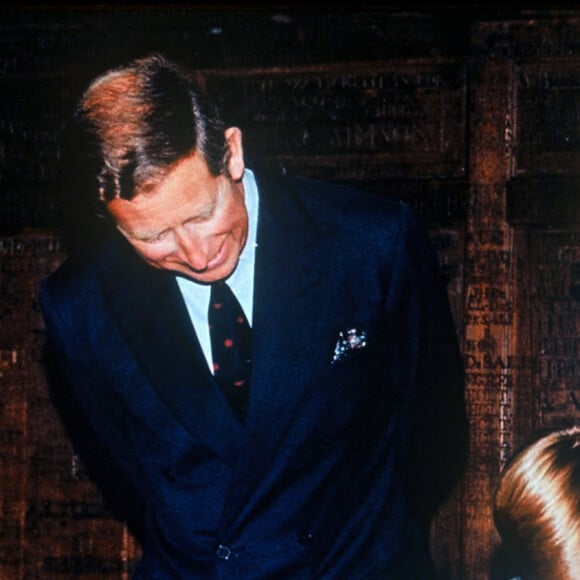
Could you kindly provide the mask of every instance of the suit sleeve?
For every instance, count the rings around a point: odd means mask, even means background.
[[[464,395],[464,369],[455,327],[450,308],[447,291],[435,252],[426,231],[415,212],[403,205],[400,234],[391,289],[391,301],[396,318],[396,332],[401,337],[400,355],[407,373],[402,382],[409,391],[408,405],[410,428],[405,452],[407,489],[410,503],[426,532],[433,516],[462,476],[466,459],[468,432]]]
[[[89,368],[91,364],[79,362],[90,358],[90,353],[75,353],[81,341],[76,340],[71,326],[66,324],[65,317],[57,314],[58,310],[52,303],[48,289],[48,282],[44,281],[41,287],[40,295],[45,327],[44,366],[52,404],[58,413],[75,451],[79,457],[88,476],[98,486],[106,506],[113,517],[126,524],[137,539],[141,541],[145,501],[134,484],[127,475],[126,470],[121,469],[119,459],[115,457],[110,442],[103,441],[101,434],[106,431],[113,432],[113,426],[105,426],[97,432],[89,418],[87,410],[93,405],[89,393],[95,392],[95,386],[88,388],[90,384],[98,380],[98,374]],[[107,422],[107,416],[102,416],[100,420]]]

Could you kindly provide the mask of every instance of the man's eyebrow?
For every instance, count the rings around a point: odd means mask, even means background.
[[[197,212],[193,215],[185,219],[182,224],[195,220],[202,218],[208,217],[210,215],[214,212],[217,205],[215,201],[210,201],[206,207],[202,208]]]
[[[117,225],[117,229],[124,235],[129,238],[139,240],[145,240],[159,236],[170,230],[170,228],[167,228],[161,231],[157,232],[149,231],[151,232],[145,232],[129,231],[125,229],[119,225]]]

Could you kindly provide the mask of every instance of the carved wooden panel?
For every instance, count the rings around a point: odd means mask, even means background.
[[[127,578],[137,549],[134,541],[122,526],[112,520],[94,486],[88,479],[77,459],[52,406],[42,367],[43,325],[37,297],[40,280],[62,260],[63,253],[58,236],[32,233],[0,238],[0,394],[0,472],[2,479],[0,490],[0,578],[9,580],[22,578],[44,580],[55,578]]]
[[[536,176],[544,174],[560,175],[580,174],[580,58],[567,58],[537,63],[526,63],[519,67],[517,78],[518,106],[517,125],[518,138],[515,158],[517,174]]]
[[[462,63],[419,61],[414,63],[364,64],[316,67],[294,67],[290,69],[259,69],[204,72],[208,89],[217,96],[228,118],[244,129],[247,150],[268,164],[307,174],[338,180],[357,180],[390,177],[464,177],[466,168],[465,129],[466,70]]]
[[[529,263],[534,265],[529,272],[527,290],[530,302],[529,334],[531,338],[531,354],[535,360],[533,382],[530,386],[534,398],[535,424],[544,429],[561,428],[580,423],[580,295],[579,291],[580,269],[580,231],[566,232],[533,231],[529,235]]]

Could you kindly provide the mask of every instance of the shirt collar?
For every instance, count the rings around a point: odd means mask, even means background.
[[[244,188],[246,209],[248,214],[248,237],[242,253],[240,255],[237,266],[227,281],[241,305],[249,321],[252,321],[254,280],[254,270],[256,247],[259,199],[257,184],[253,173],[250,169],[245,169],[243,177],[243,184]]]

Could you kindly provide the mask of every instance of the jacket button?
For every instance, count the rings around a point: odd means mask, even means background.
[[[303,532],[299,535],[298,540],[299,544],[303,545],[301,546],[306,546],[310,544],[311,543],[313,539],[313,535],[309,532]]]
[[[216,551],[216,556],[220,559],[224,560],[228,560],[230,557],[232,553],[231,549],[227,546],[223,545],[219,545]]]

